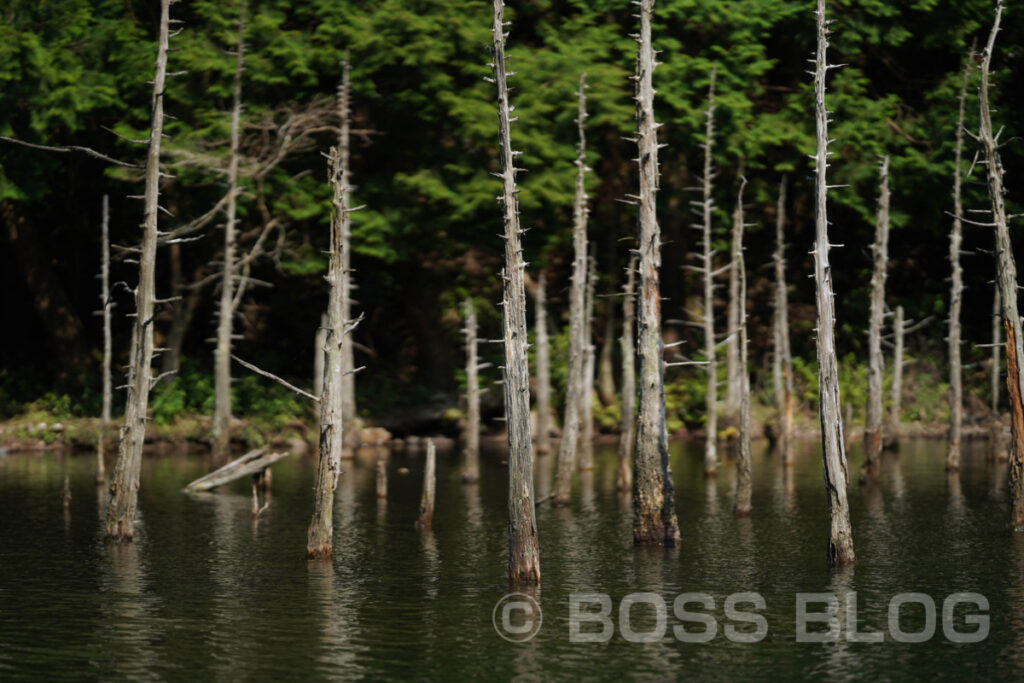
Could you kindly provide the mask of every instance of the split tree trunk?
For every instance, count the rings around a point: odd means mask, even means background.
[[[620,434],[618,447],[619,467],[617,478],[617,487],[620,492],[630,491],[632,485],[632,474],[630,466],[630,454],[633,450],[634,438],[636,379],[634,335],[635,305],[636,300],[635,289],[635,278],[637,267],[637,258],[634,254],[630,259],[627,271],[627,278],[624,286],[622,335],[620,339],[622,358],[622,392]]]
[[[879,471],[879,462],[882,446],[883,395],[884,359],[881,347],[881,334],[885,311],[885,286],[887,270],[890,195],[888,181],[889,157],[884,156],[880,171],[880,190],[876,224],[876,237],[871,249],[873,254],[874,268],[871,280],[871,292],[869,334],[868,397],[864,438],[864,461],[861,471],[861,483],[877,482]]]
[[[714,301],[712,233],[713,202],[712,185],[714,174],[712,163],[712,152],[714,137],[714,121],[716,68],[713,66],[709,88],[704,149],[702,215],[703,213],[702,234],[702,269],[704,280],[704,314],[703,323],[707,380],[706,391],[706,433],[704,463],[705,476],[714,476],[717,468],[717,348],[714,327]]]
[[[1016,531],[1024,531],[1024,406],[1021,401],[1024,396],[1024,369],[1021,365],[1024,354],[1024,332],[1021,328],[1017,299],[1018,282],[1012,244],[1010,238],[1004,196],[1003,170],[998,151],[998,139],[993,130],[989,102],[989,79],[992,54],[1002,15],[1003,1],[999,0],[993,26],[982,56],[980,99],[980,141],[983,148],[988,180],[993,220],[996,231],[996,249],[999,269],[997,281],[1002,305],[1002,315],[1006,338],[1007,386],[1012,428],[1009,471],[1010,513],[1009,527]]]
[[[98,485],[105,481],[105,442],[107,427],[111,419],[112,389],[112,374],[111,370],[112,358],[111,311],[113,305],[110,301],[109,278],[110,253],[109,248],[109,196],[104,194],[102,202],[102,223],[101,227],[102,239],[101,272],[101,313],[103,321],[102,399],[102,404],[99,433],[97,445],[97,467],[95,480]]]
[[[635,544],[677,546],[680,537],[674,506],[674,487],[669,459],[665,418],[663,342],[661,332],[660,262],[661,237],[656,212],[656,195],[659,183],[657,129],[654,113],[653,71],[656,65],[651,38],[653,0],[639,0],[640,31],[636,38],[638,45],[636,68],[636,106],[639,182],[637,198],[640,289],[640,301],[637,330],[639,358],[639,407],[634,453],[633,507],[634,511],[633,531]]]
[[[121,430],[117,461],[110,488],[111,498],[107,508],[106,538],[113,541],[132,542],[134,534],[134,522],[137,505],[142,453],[146,427],[149,395],[152,383],[153,333],[153,314],[155,295],[155,266],[158,232],[160,157],[164,117],[163,110],[169,37],[169,7],[171,0],[161,0],[161,8],[157,56],[153,81],[151,133],[149,137],[145,179],[143,232],[139,257],[139,282],[135,292],[135,312],[128,375],[125,420]]]
[[[827,64],[826,53],[828,45],[825,0],[817,0],[816,14],[817,26],[817,41],[814,82],[815,89],[816,149],[815,162],[816,188],[816,236],[814,251],[817,315],[817,348],[819,391],[819,409],[823,451],[823,473],[830,517],[830,527],[827,554],[829,566],[845,565],[855,561],[847,497],[848,473],[842,424],[837,362],[834,337],[835,319],[829,251],[831,247],[828,236],[827,201],[828,113],[825,102]]]
[[[904,319],[904,310],[901,305],[896,307],[894,327],[894,344],[893,377],[891,388],[890,425],[891,436],[888,442],[894,447],[898,445],[900,424],[901,419],[902,379],[904,363],[904,341],[906,326]]]
[[[355,386],[354,344],[342,344],[341,357],[342,370],[341,387],[341,413],[343,446],[350,453],[359,446],[360,437],[357,422]],[[340,123],[339,144],[342,181],[346,207],[350,205],[351,179],[350,150],[350,120],[351,116],[350,79],[351,67],[347,57],[341,62],[342,76],[338,91],[338,112]],[[351,264],[351,222],[346,215],[342,225],[341,246],[341,290],[340,294],[341,318],[344,325],[350,325],[352,320],[352,294],[353,288]]]
[[[479,481],[479,445],[480,423],[480,393],[478,377],[477,317],[471,300],[468,296],[464,303],[465,315],[465,326],[463,330],[466,340],[466,402],[467,410],[466,431],[464,437],[465,448],[462,481],[467,484]]]
[[[780,186],[777,210],[776,232],[774,313],[773,320],[773,385],[777,417],[779,443],[782,455],[783,464],[789,467],[792,463],[793,402],[794,398],[792,360],[789,333],[788,310],[788,296],[785,270],[786,266],[784,236],[786,213],[787,177],[783,176]]]
[[[503,277],[504,298],[503,315],[505,366],[506,421],[508,440],[509,492],[508,503],[509,579],[512,584],[540,584],[539,552],[534,504],[532,439],[530,420],[529,372],[527,353],[527,334],[524,277],[525,265],[522,254],[521,238],[514,159],[510,138],[511,120],[505,63],[505,25],[503,19],[503,0],[494,0],[492,33],[493,47],[493,79],[497,88],[500,154],[500,172],[503,182],[503,192],[500,200],[503,208],[506,271]]]
[[[537,396],[537,414],[538,418],[536,451],[538,455],[547,454],[550,449],[551,415],[550,394],[551,381],[550,376],[549,347],[546,308],[546,276],[542,271],[538,277],[535,298],[536,372]]]
[[[574,255],[570,294],[570,316],[568,374],[561,442],[559,448],[555,481],[551,501],[554,506],[568,505],[570,499],[572,480],[575,465],[580,419],[580,408],[584,367],[584,327],[587,257],[587,219],[589,213],[585,185],[586,153],[585,123],[587,118],[585,92],[585,74],[581,74],[578,94],[578,112],[577,121],[578,135],[576,186],[574,205],[573,240]]]
[[[584,325],[584,352],[583,375],[580,410],[581,418],[581,438],[579,462],[579,471],[588,471],[593,469],[594,431],[593,406],[595,362],[595,347],[593,341],[593,326],[596,272],[596,260],[590,256],[587,280]]]
[[[435,502],[435,488],[436,482],[435,469],[436,449],[433,440],[428,440],[427,444],[422,493],[419,514],[416,526],[422,530],[431,529]]]
[[[746,303],[747,292],[744,254],[742,245],[744,228],[743,203],[743,192],[746,182],[744,178],[740,185],[734,219],[733,239],[737,241],[738,246],[733,249],[734,266],[738,275],[737,297],[738,319],[740,392],[739,403],[740,420],[739,433],[739,450],[736,466],[736,495],[734,505],[734,515],[738,517],[750,516],[751,512],[752,483],[751,478],[751,420],[750,391],[748,361],[748,337]]]

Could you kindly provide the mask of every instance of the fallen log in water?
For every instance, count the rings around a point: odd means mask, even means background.
[[[252,451],[208,474],[189,483],[183,490],[187,492],[207,491],[248,475],[259,473],[291,453],[287,452],[264,454],[268,447],[262,447]]]

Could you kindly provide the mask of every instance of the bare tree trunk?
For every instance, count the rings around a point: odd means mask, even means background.
[[[788,296],[785,270],[786,266],[784,236],[786,213],[787,178],[784,174],[780,184],[777,212],[776,232],[774,313],[773,320],[773,385],[776,407],[779,436],[779,444],[781,448],[783,464],[787,466],[792,465],[793,389],[792,359],[790,347],[788,313]]]
[[[627,278],[624,287],[622,335],[620,339],[622,356],[622,390],[620,434],[618,447],[619,465],[617,480],[617,487],[620,492],[630,491],[632,484],[630,457],[634,443],[634,420],[636,381],[634,334],[635,304],[636,299],[635,288],[635,278],[637,267],[637,256],[633,255],[630,260],[627,270]]]
[[[815,162],[816,184],[816,238],[814,250],[817,314],[817,352],[819,371],[819,408],[823,448],[823,472],[830,517],[830,530],[827,555],[830,567],[855,562],[847,496],[848,473],[842,424],[837,362],[834,335],[835,321],[829,250],[827,207],[827,176],[828,112],[825,105],[826,75],[829,66],[826,61],[827,31],[825,0],[816,0],[817,41],[814,82],[815,86],[816,148]]]
[[[740,368],[739,332],[740,318],[740,276],[738,264],[741,255],[743,226],[742,207],[738,205],[733,213],[730,250],[729,273],[729,296],[727,314],[727,340],[726,344],[727,378],[726,413],[734,417],[740,409],[742,388]],[[743,177],[743,166],[741,158],[738,176]]]
[[[1002,305],[1002,315],[1006,338],[1007,385],[1012,428],[1012,438],[1010,450],[1009,483],[1011,507],[1009,525],[1011,529],[1018,531],[1024,530],[1024,406],[1021,401],[1024,396],[1024,369],[1021,364],[1024,353],[1024,332],[1021,328],[1017,299],[1018,283],[1004,200],[1003,168],[998,153],[998,135],[993,132],[989,102],[989,79],[992,54],[1002,15],[1003,1],[999,0],[992,29],[982,56],[980,99],[980,129],[979,138],[984,151],[984,162],[986,166],[994,227],[996,231],[996,248],[999,270],[997,278]]]
[[[328,274],[326,278],[329,286],[328,319],[323,386],[320,398],[320,421],[319,460],[314,491],[314,509],[308,532],[306,558],[330,558],[333,552],[333,503],[339,475],[342,445],[342,425],[340,412],[342,367],[341,354],[346,332],[340,304],[343,275],[341,251],[343,242],[344,224],[350,211],[344,186],[340,148],[335,147],[330,150],[328,164],[333,193]]]
[[[387,460],[382,456],[379,448],[376,464],[376,496],[379,500],[383,500],[387,498]]]
[[[568,505],[570,498],[572,480],[575,464],[580,418],[580,408],[584,367],[584,327],[587,257],[587,226],[588,210],[585,186],[586,153],[585,123],[587,118],[585,94],[585,74],[581,74],[578,95],[578,114],[577,118],[578,136],[576,186],[574,205],[573,240],[574,253],[573,270],[570,291],[570,317],[568,379],[561,440],[559,448],[555,481],[551,501],[553,506]]]
[[[95,480],[98,485],[105,482],[105,442],[107,427],[111,419],[112,389],[112,376],[111,369],[112,357],[111,310],[113,305],[110,301],[109,280],[110,253],[109,248],[109,197],[105,193],[102,200],[102,247],[100,280],[101,278],[101,312],[103,320],[102,404],[99,433],[97,445],[97,467]]]
[[[1002,304],[999,286],[997,281],[994,290],[992,324],[992,369],[990,378],[991,382],[991,410],[994,418],[998,418],[999,412],[1001,368],[1002,322]]]
[[[714,137],[714,103],[716,67],[712,67],[709,87],[704,150],[704,160],[702,184],[703,192],[702,211],[703,215],[702,250],[702,269],[704,280],[704,313],[703,322],[707,379],[706,398],[706,432],[704,466],[705,477],[715,475],[717,468],[717,349],[714,327],[714,301],[712,233],[713,200],[712,193],[712,184],[714,175],[712,153]]]
[[[240,8],[237,30],[236,56],[230,136],[230,147],[228,171],[228,186],[224,243],[223,270],[218,311],[218,322],[215,355],[215,406],[213,424],[213,453],[215,462],[226,460],[230,447],[230,431],[232,415],[231,394],[231,358],[235,294],[237,280],[236,237],[240,126],[242,103],[242,78],[244,66],[244,45],[245,3]]]
[[[537,405],[538,422],[537,431],[537,445],[536,449],[538,455],[547,454],[550,449],[551,415],[550,394],[550,375],[549,346],[546,309],[546,276],[542,271],[538,277],[538,282],[535,295],[536,361]]]
[[[586,296],[584,323],[584,365],[580,411],[582,424],[579,463],[579,471],[588,471],[593,469],[594,431],[593,407],[595,358],[595,348],[593,342],[593,315],[595,292],[596,270],[596,260],[591,256],[589,262]]]
[[[341,413],[343,440],[343,448],[349,453],[359,446],[360,438],[358,424],[355,390],[354,344],[349,343],[342,346]],[[338,113],[340,121],[339,145],[343,188],[346,195],[346,206],[350,206],[351,180],[350,147],[350,121],[351,117],[350,76],[351,67],[347,57],[341,62],[342,78],[338,90]],[[343,223],[341,252],[342,256],[341,307],[341,319],[346,326],[352,322],[352,299],[353,283],[351,264],[351,223],[347,216]]]
[[[436,448],[433,440],[428,440],[427,445],[422,493],[418,520],[416,526],[420,529],[431,529],[435,503],[435,486],[436,482],[435,469]]]
[[[896,307],[894,327],[894,345],[893,378],[891,388],[890,425],[891,436],[889,442],[893,446],[898,445],[900,424],[901,420],[902,378],[904,363],[904,336],[906,329],[906,325],[904,321],[904,310],[901,305]]]
[[[473,483],[479,481],[479,444],[480,422],[480,392],[478,380],[477,318],[471,299],[467,297],[464,303],[465,313],[465,323],[464,332],[466,339],[466,373],[467,391],[466,395],[467,413],[466,433],[464,438],[465,444],[465,460],[463,465],[462,478],[463,483]]]
[[[674,506],[674,488],[669,460],[665,419],[663,340],[661,335],[660,262],[661,237],[656,212],[656,195],[659,183],[657,129],[654,113],[653,71],[656,66],[651,38],[653,0],[639,0],[640,31],[637,37],[638,47],[636,69],[636,103],[639,185],[637,198],[640,287],[641,292],[637,332],[640,362],[639,377],[639,407],[634,453],[633,512],[634,543],[677,546],[680,538]]]
[[[613,358],[614,333],[615,327],[614,308],[611,306],[606,307],[605,323],[600,352],[598,356],[597,369],[597,395],[602,405],[607,406],[613,405],[616,399]]]
[[[317,396],[321,396],[323,392],[324,382],[324,373],[326,348],[325,348],[328,331],[329,322],[327,314],[323,313],[321,316],[320,323],[315,335],[313,393]]]
[[[890,196],[888,182],[889,156],[884,156],[880,171],[880,190],[876,224],[876,237],[871,249],[873,254],[874,268],[871,280],[871,294],[869,334],[868,400],[866,410],[866,422],[864,436],[864,461],[861,471],[861,483],[877,482],[879,472],[878,465],[882,447],[882,427],[883,411],[882,388],[884,373],[884,359],[881,348],[881,334],[885,310],[885,286],[887,271]]]
[[[493,0],[493,72],[497,90],[499,123],[500,167],[503,184],[502,205],[503,209],[506,271],[503,276],[505,303],[503,309],[506,415],[508,442],[509,494],[508,501],[509,579],[512,584],[540,584],[539,552],[534,504],[532,443],[530,421],[529,373],[527,354],[527,335],[524,278],[525,264],[523,260],[516,183],[516,171],[510,137],[511,119],[505,65],[505,25],[503,21],[503,0]]]
[[[960,315],[961,311],[963,286],[962,269],[959,258],[962,242],[962,158],[965,108],[970,71],[971,58],[965,64],[962,87],[960,92],[956,136],[953,187],[954,215],[950,241],[951,289],[948,337],[950,379],[950,427],[946,465],[947,472],[959,470],[960,462],[963,413]]]
[[[737,324],[739,341],[740,405],[739,448],[736,467],[737,480],[734,507],[734,515],[738,517],[749,516],[751,512],[751,436],[750,391],[748,361],[748,337],[746,303],[747,292],[744,254],[742,245],[744,228],[743,203],[743,196],[746,180],[742,179],[738,193],[737,206],[734,216],[733,238],[738,246],[733,247],[733,264],[738,276],[737,297],[737,306],[739,313]]]
[[[135,292],[135,313],[128,375],[125,420],[121,430],[117,461],[110,488],[111,498],[107,508],[106,538],[113,541],[132,542],[134,534],[134,522],[137,505],[142,452],[145,434],[149,397],[152,381],[153,333],[153,314],[155,295],[155,266],[158,232],[160,151],[163,134],[163,109],[169,37],[169,8],[171,0],[161,0],[161,13],[157,54],[153,83],[151,131],[149,137],[145,180],[143,233],[139,258],[139,282]]]

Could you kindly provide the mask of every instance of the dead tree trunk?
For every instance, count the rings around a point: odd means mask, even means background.
[[[525,265],[522,252],[516,181],[515,155],[511,147],[510,134],[511,120],[505,65],[505,25],[503,19],[503,0],[494,0],[492,33],[493,47],[493,79],[497,88],[500,154],[500,172],[503,182],[501,201],[504,215],[504,231],[506,271],[503,278],[505,301],[503,309],[504,331],[506,419],[508,442],[509,494],[508,501],[509,579],[512,584],[540,584],[539,552],[534,504],[532,443],[530,421],[529,373],[527,354],[527,335],[524,278]]]
[[[587,280],[584,325],[584,361],[580,411],[582,424],[581,431],[579,465],[580,472],[593,469],[594,431],[593,407],[595,360],[595,347],[593,341],[593,319],[596,273],[596,260],[590,256]]]
[[[172,0],[162,0],[157,56],[153,82],[151,131],[149,137],[145,178],[143,234],[139,256],[139,282],[135,292],[135,312],[128,375],[125,420],[121,430],[117,461],[110,488],[111,496],[106,519],[106,537],[111,541],[128,542],[133,540],[143,445],[146,426],[149,394],[152,387],[153,329],[155,294],[155,266],[158,232],[160,157],[164,115],[163,110],[169,38],[169,7]]]
[[[480,392],[478,378],[477,318],[471,299],[467,297],[464,303],[465,313],[465,326],[463,330],[466,340],[466,399],[467,411],[466,430],[464,438],[465,448],[462,481],[467,484],[479,481],[479,444],[480,422]]]
[[[902,381],[904,362],[904,340],[906,329],[903,306],[899,305],[895,310],[894,336],[893,380],[891,386],[890,425],[891,436],[888,443],[894,447],[898,445],[898,441],[901,417]]]
[[[751,420],[750,391],[748,361],[748,338],[746,304],[747,291],[744,254],[742,245],[744,228],[743,201],[743,192],[746,182],[744,178],[740,185],[734,217],[733,239],[737,241],[738,249],[734,244],[733,253],[733,265],[737,273],[737,308],[739,312],[737,323],[739,344],[740,404],[739,449],[736,467],[737,480],[734,507],[734,515],[738,517],[750,516],[751,512]]]
[[[228,183],[222,279],[218,312],[218,322],[215,355],[215,406],[213,424],[213,452],[215,462],[225,460],[230,449],[230,429],[232,416],[231,393],[231,358],[235,293],[237,284],[236,237],[240,128],[242,101],[242,78],[244,67],[244,48],[245,4],[241,4],[237,30],[236,55],[230,135],[230,147],[227,179]]]
[[[742,388],[740,368],[739,332],[741,314],[740,287],[740,276],[738,264],[741,257],[743,225],[742,207],[737,205],[732,216],[732,223],[729,268],[729,296],[727,314],[727,334],[726,351],[727,371],[726,414],[735,417],[740,409]],[[743,177],[743,164],[740,158],[739,177]]]
[[[871,280],[871,293],[869,335],[868,400],[866,410],[866,422],[864,436],[864,461],[861,471],[861,483],[869,483],[877,481],[879,470],[879,460],[882,448],[883,399],[882,388],[884,373],[884,358],[881,347],[881,335],[885,309],[885,286],[887,271],[890,196],[888,182],[889,156],[884,156],[880,171],[880,190],[876,224],[876,237],[871,249],[873,254],[874,268]]]
[[[714,281],[712,238],[712,226],[713,208],[712,185],[714,175],[712,153],[714,137],[714,104],[716,70],[713,66],[711,73],[706,118],[702,188],[703,192],[702,207],[702,262],[704,306],[703,323],[707,380],[706,397],[706,433],[704,463],[704,476],[714,476],[717,469],[717,349],[714,327]]]
[[[379,448],[376,464],[376,497],[380,500],[385,500],[387,497],[387,460],[382,456]]]
[[[998,281],[994,289],[992,323],[992,368],[990,377],[991,385],[991,410],[993,418],[998,418],[999,413],[1001,369],[1002,323],[1002,305]]]
[[[653,0],[639,0],[640,31],[636,38],[638,43],[635,81],[639,182],[639,190],[635,200],[638,207],[638,233],[640,288],[640,302],[637,332],[640,362],[639,377],[639,408],[634,453],[633,513],[634,543],[675,546],[680,538],[674,506],[674,488],[669,460],[665,419],[663,340],[661,334],[660,261],[661,236],[656,213],[656,195],[659,183],[657,129],[654,113],[653,71],[656,65],[651,37]]]
[[[105,439],[108,425],[111,418],[112,390],[112,376],[111,369],[112,357],[111,312],[113,305],[110,301],[109,278],[110,253],[109,248],[109,196],[104,194],[102,202],[102,248],[100,277],[101,281],[101,313],[103,321],[102,404],[99,433],[97,445],[97,467],[95,480],[98,485],[105,481]]]
[[[435,502],[435,486],[436,482],[435,469],[436,448],[433,440],[428,440],[426,454],[424,470],[424,476],[419,515],[416,525],[421,530],[431,529]]]
[[[784,466],[792,465],[793,400],[794,398],[792,360],[790,345],[788,315],[788,296],[785,270],[786,266],[784,234],[786,213],[787,177],[783,176],[780,186],[777,210],[776,232],[774,314],[773,319],[773,385],[777,416],[778,438]]]
[[[816,185],[816,237],[814,249],[817,314],[817,347],[819,391],[819,409],[823,447],[823,474],[830,516],[830,530],[827,553],[829,566],[844,565],[855,561],[847,497],[848,473],[842,424],[837,362],[834,337],[835,319],[829,251],[831,247],[828,236],[827,202],[828,112],[825,105],[827,63],[826,54],[828,44],[825,0],[816,0],[817,40],[814,81],[815,89],[816,147],[815,163]]]
[[[953,189],[954,214],[950,240],[951,290],[948,330],[948,338],[950,381],[950,426],[946,464],[946,471],[959,471],[963,414],[960,316],[963,290],[962,269],[959,258],[962,244],[962,167],[963,136],[965,109],[971,62],[969,58],[965,66],[962,86],[959,98],[958,118],[956,126]]]
[[[356,409],[355,385],[354,344],[342,344],[341,357],[342,371],[340,404],[343,440],[343,448],[350,453],[359,446],[360,438]],[[346,206],[350,206],[351,180],[350,147],[351,92],[350,83],[350,64],[347,57],[341,62],[342,76],[338,91],[338,114],[340,121],[339,145],[342,180]],[[352,320],[352,294],[353,288],[351,261],[351,222],[346,215],[343,222],[341,240],[342,276],[340,298],[342,324],[349,325]]]
[[[1009,525],[1011,529],[1018,531],[1024,530],[1024,403],[1024,368],[1020,365],[1024,357],[1024,332],[1021,328],[1017,299],[1018,283],[1004,200],[1003,168],[998,153],[998,135],[993,131],[989,101],[989,82],[991,59],[1003,9],[1003,1],[999,0],[992,29],[982,56],[980,99],[980,128],[979,139],[984,151],[984,162],[987,172],[993,221],[996,232],[996,248],[999,272],[997,278],[1002,305],[1002,314],[1006,341],[1007,383],[1012,429],[1012,438],[1010,450],[1009,483],[1011,507]]]
[[[559,448],[555,481],[551,499],[552,505],[559,506],[569,504],[575,462],[580,420],[580,408],[584,367],[584,327],[587,257],[587,219],[589,213],[585,185],[586,153],[585,123],[587,118],[585,92],[585,73],[580,78],[577,121],[578,135],[576,186],[574,205],[573,240],[574,253],[572,277],[570,291],[570,317],[568,379],[561,440]]]
[[[320,323],[315,335],[313,393],[317,396],[322,396],[324,384],[325,348],[329,323],[328,317],[326,313],[321,315]]]
[[[614,308],[609,305],[606,309],[605,322],[600,352],[597,357],[596,384],[597,397],[603,406],[610,406],[614,404],[616,398],[613,359],[614,333],[615,327]]]
[[[620,434],[618,447],[619,465],[617,480],[617,487],[620,492],[630,491],[632,485],[632,480],[630,464],[630,454],[633,450],[634,434],[634,420],[636,381],[634,333],[635,305],[635,278],[637,267],[637,258],[635,255],[630,258],[624,290],[622,335],[620,339],[622,358],[622,392]]]
[[[546,276],[542,271],[538,277],[538,281],[535,293],[536,362],[537,408],[538,421],[536,450],[538,455],[547,454],[550,449],[550,439],[551,425],[549,345],[547,325],[546,304]]]

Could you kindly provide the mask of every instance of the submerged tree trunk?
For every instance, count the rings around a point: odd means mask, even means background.
[[[742,223],[743,217],[742,207],[737,205],[732,216],[729,270],[729,296],[727,314],[727,336],[726,349],[727,371],[726,413],[734,417],[741,408],[742,385],[740,367],[739,331],[741,312],[739,264],[741,257],[743,227]],[[738,175],[743,178],[743,165],[741,157]]]
[[[149,397],[152,381],[153,333],[153,313],[155,297],[155,266],[158,232],[160,157],[164,117],[163,110],[169,37],[169,0],[162,0],[157,56],[153,82],[151,131],[149,137],[145,179],[143,232],[139,257],[139,282],[135,291],[135,311],[128,374],[125,420],[121,430],[117,461],[110,487],[111,498],[107,508],[106,538],[113,541],[128,542],[133,540],[143,445],[145,435]]]
[[[100,276],[101,282],[101,313],[103,321],[102,398],[102,404],[99,433],[97,444],[97,467],[95,480],[98,485],[105,482],[105,442],[107,427],[111,419],[112,389],[112,374],[111,370],[112,358],[111,311],[113,305],[110,301],[109,278],[110,253],[109,248],[109,196],[104,194],[102,202],[102,223],[101,227],[102,241],[101,268]]]
[[[497,88],[500,154],[500,168],[503,185],[501,200],[504,215],[505,271],[503,281],[505,305],[502,312],[504,332],[506,419],[508,446],[509,490],[508,503],[509,579],[512,584],[540,584],[539,552],[534,504],[532,439],[530,421],[529,370],[527,356],[527,335],[524,278],[525,265],[522,254],[521,238],[514,159],[510,138],[511,120],[505,65],[505,25],[503,19],[503,0],[494,0],[492,33],[493,47],[493,78]]]
[[[420,529],[431,529],[435,502],[435,486],[436,482],[435,469],[436,448],[433,440],[428,440],[427,444],[422,492],[418,519],[416,525]]]
[[[888,182],[889,156],[884,156],[880,171],[880,190],[876,224],[876,237],[871,249],[873,254],[874,268],[871,280],[871,293],[869,335],[868,397],[864,438],[864,461],[861,471],[861,483],[877,482],[882,442],[884,357],[881,348],[881,334],[885,310],[885,286],[887,271],[890,196]]]
[[[536,373],[537,395],[537,414],[538,418],[536,451],[538,455],[547,454],[550,449],[551,415],[550,394],[550,375],[549,346],[546,309],[546,276],[542,271],[538,277],[538,282],[535,295]]]
[[[381,456],[379,448],[376,464],[376,497],[380,500],[385,500],[387,497],[387,462],[385,458]]]
[[[585,123],[587,118],[585,92],[585,73],[580,78],[578,94],[578,114],[577,118],[578,138],[573,230],[574,259],[570,293],[570,316],[568,374],[567,389],[562,426],[562,435],[558,453],[556,475],[551,500],[553,506],[569,504],[575,462],[580,420],[580,408],[584,367],[584,327],[587,257],[587,219],[589,213],[585,185],[586,153]]]
[[[597,396],[603,406],[612,406],[616,400],[613,358],[615,319],[613,306],[606,307],[605,323],[600,352],[598,356],[597,367]]]
[[[477,319],[472,301],[468,296],[464,302],[465,316],[465,326],[463,330],[466,340],[466,405],[467,415],[464,439],[465,446],[462,479],[463,483],[473,483],[479,481],[479,444],[480,422],[480,393],[478,377]]]
[[[619,467],[617,478],[617,487],[620,492],[630,491],[632,484],[630,460],[634,439],[634,421],[636,382],[634,334],[635,304],[635,278],[637,267],[637,258],[634,254],[629,261],[626,282],[624,287],[622,335],[620,339],[622,358],[622,392],[620,434],[618,447]]]
[[[790,346],[788,312],[788,297],[785,270],[786,266],[784,234],[786,213],[787,177],[783,176],[780,186],[777,210],[776,233],[776,249],[774,258],[775,281],[773,328],[773,385],[776,408],[778,431],[778,438],[784,465],[789,466],[792,462],[793,403],[794,397],[792,361]]]
[[[669,460],[665,419],[663,342],[661,334],[661,305],[659,281],[661,257],[661,240],[656,211],[656,195],[659,183],[657,129],[654,113],[653,71],[656,65],[651,39],[653,0],[639,0],[640,33],[636,36],[638,47],[635,78],[639,184],[637,197],[640,298],[637,332],[639,357],[639,408],[634,450],[633,531],[635,544],[678,545],[680,537],[674,506],[674,487]]]
[[[1006,338],[1007,386],[1012,429],[1009,464],[1010,514],[1009,527],[1017,531],[1024,531],[1024,403],[1024,368],[1020,365],[1024,357],[1024,332],[1021,328],[1017,299],[1018,282],[1004,199],[1003,169],[998,152],[998,137],[993,131],[989,101],[989,77],[992,54],[1002,15],[1003,1],[999,0],[993,26],[982,56],[980,99],[980,129],[979,138],[984,151],[984,161],[987,173],[993,221],[996,231],[996,251],[998,259],[998,283],[1002,306],[1002,315]]]
[[[582,424],[581,429],[579,468],[582,472],[593,469],[594,434],[593,404],[595,360],[595,347],[593,341],[593,316],[596,274],[596,260],[590,256],[587,280],[584,322],[584,353],[583,376],[580,411]]]
[[[738,241],[738,248],[733,248],[734,264],[738,278],[737,294],[739,350],[740,401],[739,449],[736,467],[737,480],[734,507],[734,515],[738,517],[751,515],[751,436],[750,391],[748,361],[748,337],[746,303],[747,292],[744,254],[742,245],[744,228],[743,217],[743,192],[746,182],[743,178],[739,189],[734,221],[733,239]]]
[[[343,440],[343,446],[349,453],[359,446],[360,437],[359,433],[355,392],[355,383],[354,344],[348,343],[342,346],[341,357],[342,371],[340,404]],[[346,195],[346,206],[350,206],[351,178],[350,149],[350,120],[351,116],[350,79],[351,68],[347,57],[341,62],[342,76],[338,91],[338,113],[340,121],[339,146],[343,189]],[[342,226],[343,231],[341,237],[342,278],[340,295],[341,317],[344,325],[350,325],[352,321],[352,299],[353,283],[351,264],[351,221],[346,217]]]
[[[829,251],[831,247],[828,236],[827,202],[828,112],[825,105],[826,75],[829,66],[826,61],[827,29],[824,0],[816,0],[817,40],[814,81],[815,89],[816,146],[815,164],[816,186],[816,236],[814,251],[817,315],[817,348],[820,416],[823,451],[823,473],[830,517],[830,529],[827,552],[829,566],[849,564],[855,561],[847,497],[848,473],[842,424],[837,362],[834,337],[835,319]]]
[[[712,233],[713,200],[712,193],[712,183],[714,175],[712,163],[712,150],[714,139],[714,119],[716,70],[713,66],[709,85],[704,150],[702,215],[703,213],[702,234],[702,262],[704,306],[703,323],[707,380],[706,391],[706,434],[704,460],[704,476],[713,476],[717,469],[717,349],[714,327],[714,301]]]
[[[906,329],[906,325],[904,321],[904,310],[901,305],[896,307],[894,327],[894,343],[893,378],[891,387],[890,428],[891,437],[887,442],[894,447],[898,446],[900,424],[901,420],[902,379],[904,363],[904,336]]]
[[[948,339],[950,382],[950,426],[946,464],[946,471],[957,471],[960,466],[961,441],[963,414],[961,345],[961,333],[960,320],[963,288],[961,263],[959,259],[962,241],[962,162],[964,119],[971,60],[968,59],[965,66],[962,86],[959,98],[958,118],[956,126],[953,189],[954,216],[950,240],[951,290],[948,329]]]

